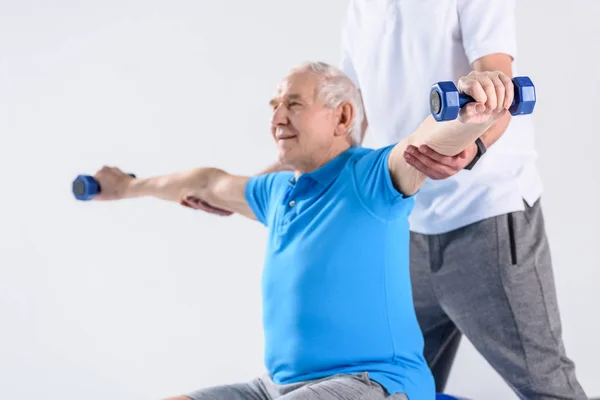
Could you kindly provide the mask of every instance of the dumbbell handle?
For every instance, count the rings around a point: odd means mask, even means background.
[[[471,102],[475,102],[475,99],[472,97],[468,95],[461,92],[460,94],[459,92],[459,108],[461,108],[465,106],[467,104]],[[511,104],[511,107],[515,105],[516,98],[513,97],[513,100]]]
[[[93,176],[87,175],[78,175],[72,184],[72,190],[73,194],[77,200],[85,201],[90,200],[94,197],[101,192],[101,188],[97,180]],[[133,174],[127,174],[135,179],[137,177]]]

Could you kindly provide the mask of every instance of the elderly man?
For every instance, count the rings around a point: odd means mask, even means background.
[[[427,145],[450,157],[461,152],[505,114],[513,99],[513,84],[507,76],[498,72],[473,72],[458,81],[458,89],[477,100],[463,108],[457,120],[440,123],[428,116],[409,138],[376,151],[359,147],[363,114],[359,91],[342,71],[322,63],[308,63],[293,69],[279,87],[271,103],[273,110],[271,132],[277,144],[280,161],[293,168],[293,172],[276,172],[253,177],[235,176],[214,168],[202,168],[146,179],[134,179],[117,169],[104,167],[94,175],[103,189],[97,200],[112,200],[148,196],[190,205],[202,201],[258,221],[268,227],[268,245],[263,278],[263,304],[266,374],[251,382],[207,388],[175,399],[276,399],[289,400],[312,399],[432,399],[436,396],[434,382],[423,353],[423,337],[414,311],[409,270],[409,215],[414,203],[414,196],[427,176],[407,163],[404,153],[408,145]]]

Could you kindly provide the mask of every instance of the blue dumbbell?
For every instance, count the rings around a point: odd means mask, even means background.
[[[433,116],[437,121],[442,121],[453,120],[457,118],[461,107],[475,100],[466,94],[460,93],[454,83],[450,81],[444,81],[433,85],[430,94],[430,109]],[[515,89],[514,98],[509,111],[513,116],[532,113],[534,109],[536,101],[536,94],[534,85],[529,77],[524,76],[522,77],[516,77],[512,79]]]
[[[93,177],[89,175],[78,175],[72,184],[72,191],[74,195],[77,200],[85,201],[90,200],[96,196],[97,194],[101,192],[101,188],[97,180]],[[133,174],[128,174],[134,178],[137,177]]]

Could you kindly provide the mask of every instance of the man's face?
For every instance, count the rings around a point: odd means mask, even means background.
[[[332,147],[335,139],[340,140],[335,136],[336,124],[336,111],[326,107],[324,103],[317,95],[318,82],[316,76],[307,72],[293,74],[287,77],[279,87],[271,103],[273,110],[271,125],[271,132],[277,144],[280,162],[298,170],[305,170],[325,157]]]

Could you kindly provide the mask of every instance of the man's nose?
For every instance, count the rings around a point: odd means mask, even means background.
[[[283,105],[279,105],[274,111],[272,116],[271,123],[273,126],[286,125],[288,122],[287,108]]]

